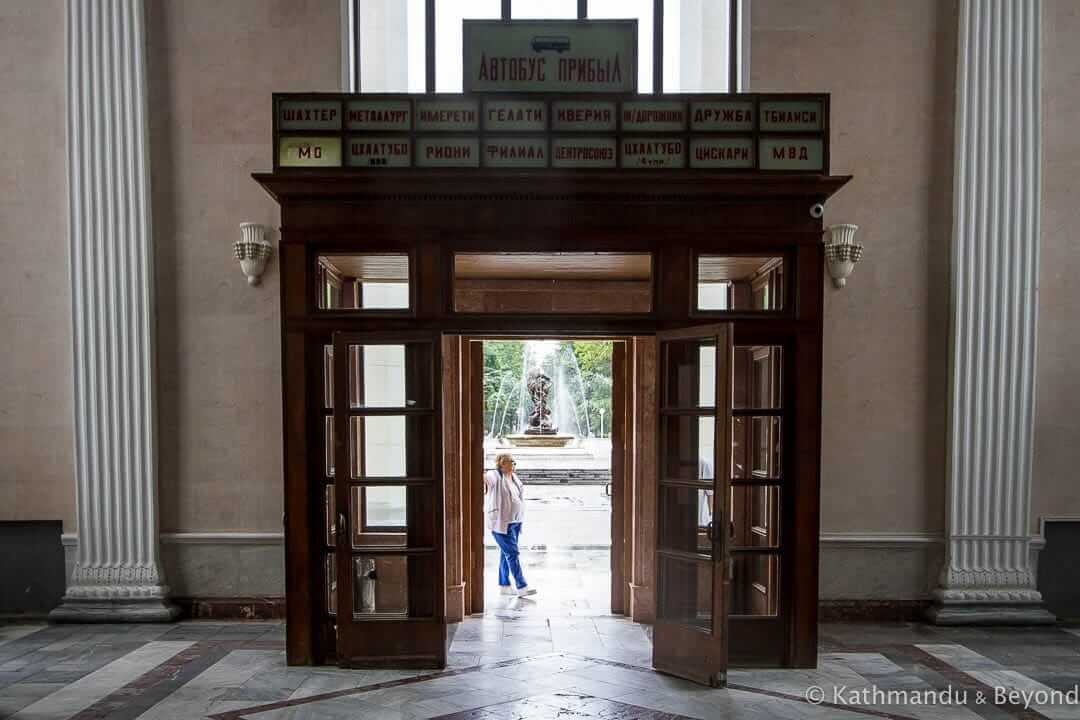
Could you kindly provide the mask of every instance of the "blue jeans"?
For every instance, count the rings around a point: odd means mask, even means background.
[[[518,522],[508,524],[506,534],[491,531],[500,550],[499,575],[499,586],[510,586],[510,581],[511,573],[519,589],[527,586],[527,584],[522,571],[519,558],[518,540],[521,530],[522,524]]]

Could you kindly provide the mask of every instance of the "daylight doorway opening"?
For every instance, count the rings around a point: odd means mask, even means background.
[[[485,523],[483,583],[486,608],[537,609],[575,614],[608,614],[612,608],[613,352],[615,343],[611,340],[543,338],[483,341],[483,472],[497,474],[496,459],[507,454],[513,458],[523,500],[520,534],[506,533],[516,538],[521,569],[528,587],[538,591],[534,596],[510,594],[518,584],[511,573],[499,577],[504,554],[490,528]]]

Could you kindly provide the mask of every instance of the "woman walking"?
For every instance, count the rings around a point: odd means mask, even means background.
[[[491,531],[500,550],[499,579],[500,592],[504,595],[528,596],[536,593],[536,589],[528,586],[521,568],[518,545],[524,513],[523,486],[513,469],[516,464],[510,454],[503,453],[496,456],[496,469],[486,472],[484,476],[485,511],[487,528]],[[511,576],[518,587],[516,592],[510,583]]]

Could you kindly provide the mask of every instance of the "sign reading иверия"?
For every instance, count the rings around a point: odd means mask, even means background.
[[[516,169],[563,168],[644,170],[675,169],[751,172],[828,173],[828,95],[729,94],[643,95],[524,93],[504,94],[476,93],[451,95],[275,94],[275,168],[481,168]]]
[[[543,92],[634,93],[637,89],[637,20],[561,20],[513,21],[465,20],[463,37],[464,67],[463,87],[465,92]]]

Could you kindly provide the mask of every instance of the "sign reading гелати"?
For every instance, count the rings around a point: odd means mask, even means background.
[[[463,92],[492,92],[635,93],[637,89],[637,20],[496,21],[484,20],[465,20],[463,41],[464,63]]]

